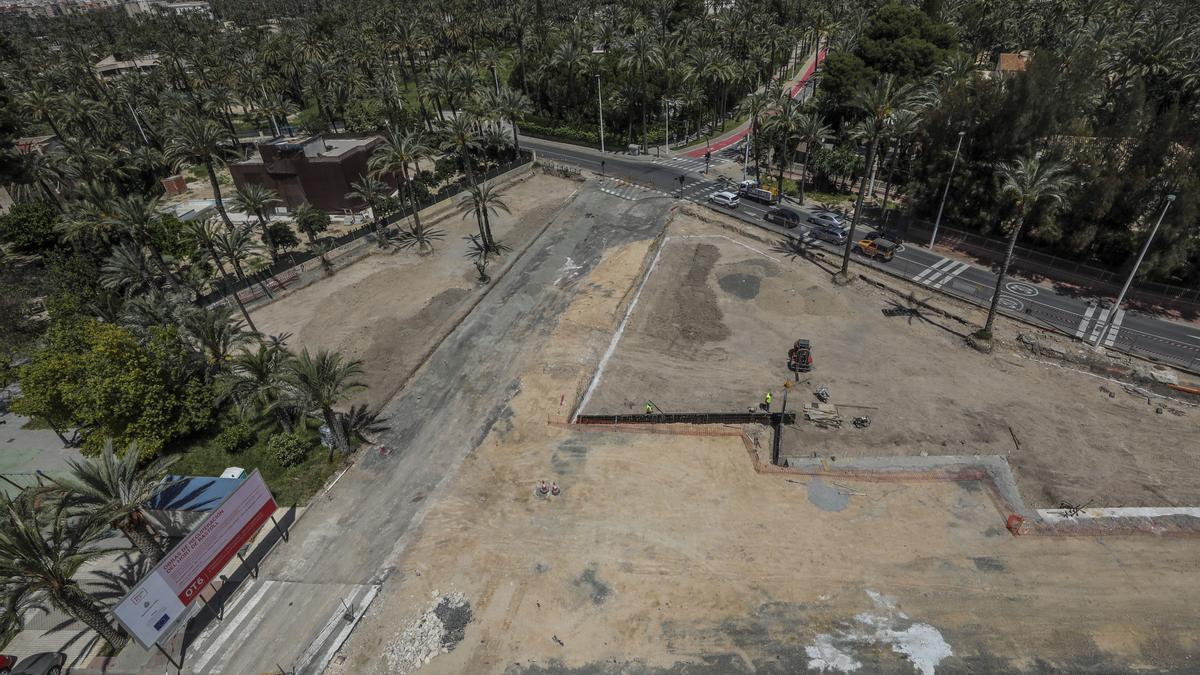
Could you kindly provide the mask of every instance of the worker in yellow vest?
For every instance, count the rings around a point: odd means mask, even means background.
[[[648,401],[645,405],[645,414],[649,415],[653,413],[653,404]]]
[[[770,412],[771,405],[772,401],[772,395],[770,392],[766,392],[764,396],[764,408],[766,412]]]

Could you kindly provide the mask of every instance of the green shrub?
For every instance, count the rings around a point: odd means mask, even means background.
[[[217,449],[226,453],[235,454],[253,445],[256,439],[256,434],[249,423],[242,421],[226,427],[215,437],[214,442]]]
[[[311,447],[310,441],[292,433],[274,434],[268,441],[268,454],[285,467],[294,466],[304,461]]]

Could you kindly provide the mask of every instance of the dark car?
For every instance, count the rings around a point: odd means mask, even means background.
[[[796,227],[802,222],[803,218],[801,214],[793,210],[785,208],[772,208],[764,216],[766,221],[786,226],[789,230]]]
[[[885,239],[897,245],[902,242],[901,235],[899,231],[891,229],[886,229],[888,230],[873,231],[867,234],[865,238],[869,240],[881,239]]]
[[[29,656],[17,663],[11,671],[11,675],[60,675],[67,656],[59,652],[44,652]]]

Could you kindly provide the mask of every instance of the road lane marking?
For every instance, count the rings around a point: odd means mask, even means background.
[[[1087,331],[1088,326],[1093,315],[1097,307],[1095,304],[1089,304],[1086,311],[1081,320],[1076,330],[1075,335],[1076,338],[1083,338]]]
[[[1117,310],[1113,323],[1109,330],[1107,338],[1105,340],[1105,346],[1112,347],[1116,340],[1117,336],[1125,315],[1125,310]]]
[[[938,281],[931,286],[935,289],[939,289],[946,283],[968,269],[969,265],[964,262],[959,262],[956,267],[946,268],[949,270]],[[927,286],[931,280],[926,280]]]

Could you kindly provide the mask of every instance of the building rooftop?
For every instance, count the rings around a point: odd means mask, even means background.
[[[157,54],[150,54],[123,61],[117,60],[114,55],[110,55],[101,60],[94,65],[95,70],[100,73],[115,72],[130,69],[156,67],[159,63]]]
[[[997,71],[1003,73],[1015,73],[1025,71],[1031,55],[1029,51],[1023,51],[1018,53],[1001,53],[998,58]]]
[[[307,159],[337,159],[357,149],[369,147],[378,137],[372,136],[341,138],[326,138],[319,135],[312,136],[295,136],[275,138],[259,146],[272,146],[285,151],[289,150],[302,153]],[[238,164],[259,164],[263,162],[261,153],[257,149],[253,154]]]
[[[145,504],[149,510],[174,511],[208,512],[216,509],[224,499],[230,495],[243,481],[239,479],[228,478],[183,476],[173,475],[163,479],[174,483]]]

